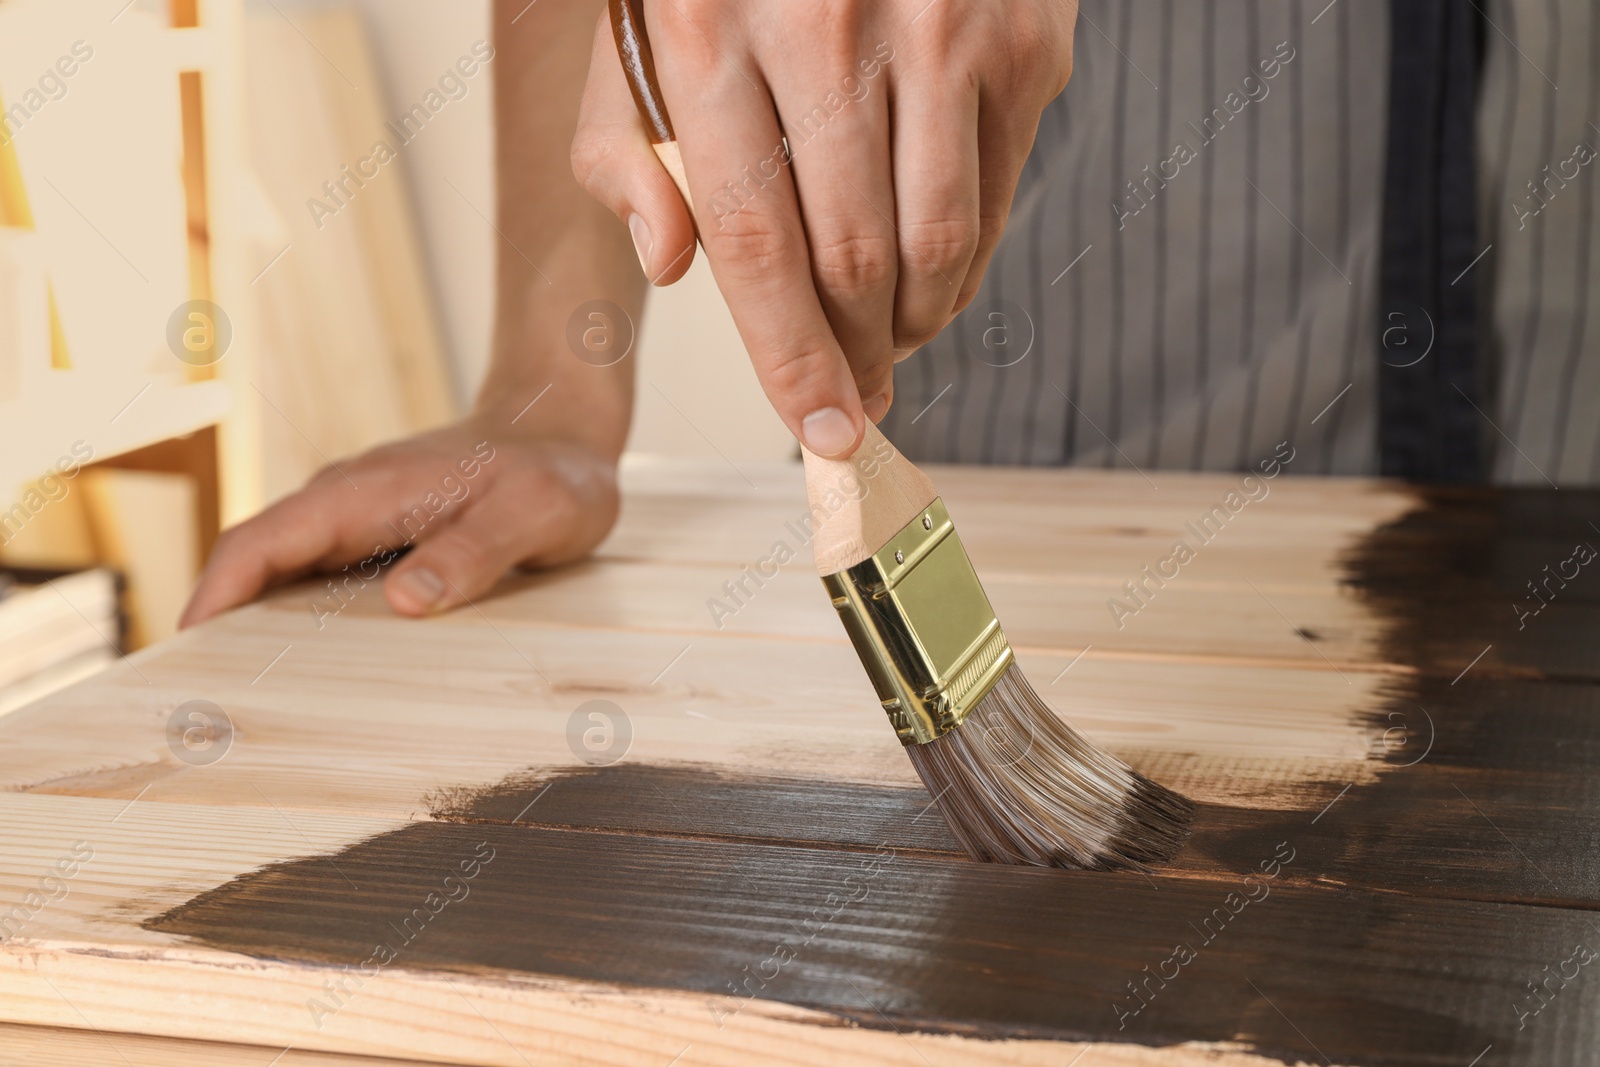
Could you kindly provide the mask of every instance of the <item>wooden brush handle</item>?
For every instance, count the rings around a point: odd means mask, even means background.
[[[682,159],[676,140],[656,143],[652,146],[659,160],[674,182],[688,207],[693,221],[695,212],[694,203],[687,184]]]
[[[620,60],[639,114],[646,125],[656,154],[694,215],[693,200],[686,181],[681,157],[655,72],[653,56],[645,26],[641,0],[609,0],[609,13]]]
[[[890,443],[869,419],[862,444],[854,456],[846,460],[820,458],[802,446],[807,492],[815,531],[813,541],[817,571],[823,576],[838,573],[871,557],[905,526],[917,518],[938,495],[931,481]]]
[[[808,499],[811,505],[816,565],[821,576],[837,573],[869,558],[926,508],[938,496],[930,480],[896,450],[869,420],[862,445],[850,460],[821,459],[802,446]],[[657,78],[640,0],[609,0],[610,18],[624,72],[642,120],[649,129],[654,150],[694,215],[694,209],[679,151]]]

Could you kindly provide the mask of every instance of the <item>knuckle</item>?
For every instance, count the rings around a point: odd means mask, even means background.
[[[961,36],[959,32],[961,20],[968,15],[961,5],[949,5],[941,3],[928,4],[924,1],[910,5],[915,18],[912,26],[921,49],[928,52],[937,51],[945,55],[950,54],[952,47]]]
[[[581,516],[582,506],[573,488],[563,480],[557,479],[557,485],[551,487],[551,491],[541,499],[541,506],[545,520],[553,530],[565,530],[576,524]]]
[[[721,11],[723,0],[680,0],[673,7],[674,11],[681,19],[669,21],[667,28],[668,33],[680,32],[686,27],[674,26],[673,22],[686,22],[696,27],[704,23],[715,23]]]
[[[308,480],[305,489],[320,488],[342,478],[340,468],[331,463],[323,466]]]
[[[897,271],[897,248],[893,237],[876,234],[838,234],[823,237],[812,244],[813,275],[820,286],[835,293],[852,294],[879,291],[892,285]]]
[[[953,217],[942,219],[909,221],[901,226],[905,248],[901,257],[902,270],[920,279],[933,278],[943,280],[966,265],[971,259],[980,242],[980,227],[977,218]]]
[[[514,485],[507,487],[532,508],[543,509],[550,497],[560,494],[566,483],[548,462],[536,462],[514,472],[511,477]]]
[[[527,468],[517,489],[518,496],[531,505],[523,514],[527,516],[526,526],[532,527],[544,524],[557,528],[562,528],[576,519],[583,506],[575,482],[579,476],[560,463],[535,465]]]
[[[789,236],[777,218],[765,210],[748,209],[719,217],[717,228],[708,234],[719,258],[738,274],[741,279],[762,277],[781,263],[792,247]]]
[[[1004,47],[1007,68],[1021,84],[1032,83],[1046,67],[1055,65],[1050,61],[1054,50],[1051,39],[1054,35],[1045,20],[1029,13],[1022,4],[1023,10],[1013,12],[1009,23],[1010,36]]]
[[[1052,99],[1063,91],[1070,80],[1074,70],[1074,64],[1073,49],[1069,35],[1067,46],[1057,65],[1056,76],[1051,86],[1050,98]]]
[[[982,248],[988,248],[998,242],[1009,220],[1009,207],[982,213],[978,222],[978,236],[977,247]]]
[[[689,58],[707,67],[732,51],[736,44],[735,36],[744,16],[727,0],[675,0],[670,4],[660,6],[662,14],[659,20],[652,17],[647,22],[652,39],[660,30],[667,50],[676,56]]]
[[[1004,62],[1001,68],[1008,73],[1011,85],[1031,93],[1035,88],[1052,87],[1056,93],[1065,85],[1071,66],[1071,25],[1059,10],[1047,10],[1029,5],[1017,5],[1018,9],[1008,13],[1006,32],[1001,48]]]
[[[437,550],[448,571],[460,576],[455,579],[458,583],[484,575],[492,563],[492,550],[481,539],[458,533],[437,546]]]
[[[957,296],[953,313],[958,313],[971,303],[977,293],[1007,224],[1009,216],[1009,210],[1001,210],[984,216],[980,223],[980,237],[977,249]]]
[[[603,128],[592,125],[580,125],[572,143],[570,159],[574,176],[585,190],[597,198],[601,198],[611,183],[609,179],[617,153],[616,139]]]
[[[863,399],[870,399],[880,394],[889,393],[892,389],[894,363],[892,357],[892,351],[886,351],[883,358],[859,368],[853,368],[855,381],[860,395]]]
[[[819,346],[795,343],[772,352],[765,363],[764,384],[778,406],[783,407],[785,401],[817,392],[819,386],[831,385],[833,378],[832,362],[836,355]]]
[[[949,318],[942,319],[930,316],[919,316],[914,318],[903,318],[896,321],[895,328],[895,346],[897,350],[907,352],[920,348],[933,340],[948,322]]]
[[[815,0],[815,20],[817,25],[834,28],[834,36],[838,51],[845,52],[854,48],[857,36],[855,30],[862,20],[863,6],[858,0]]]
[[[975,251],[968,264],[967,284],[974,285],[984,275],[1009,221],[1009,202],[983,214],[978,223],[978,238]]]
[[[253,560],[265,558],[266,551],[276,538],[274,530],[282,530],[282,523],[264,513],[237,525],[220,531],[213,542],[210,558],[213,562],[219,561],[228,566],[246,565]]]

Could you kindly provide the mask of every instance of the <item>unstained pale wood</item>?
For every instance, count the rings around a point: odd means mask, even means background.
[[[626,470],[624,519],[593,561],[553,574],[516,577],[474,605],[422,623],[391,616],[374,581],[297,585],[162,644],[0,723],[0,918],[79,840],[95,855],[0,953],[0,1023],[72,1029],[84,1043],[138,1032],[182,1064],[190,1039],[311,1052],[483,1064],[848,1063],[1053,1063],[1118,1064],[1258,1064],[1332,1061],[1464,1064],[1493,1044],[1487,1063],[1586,1063],[1599,1013],[1587,982],[1564,989],[1525,1030],[1512,1010],[1527,981],[1566,959],[1596,904],[1598,688],[1565,646],[1593,637],[1594,586],[1576,580],[1523,631],[1501,601],[1595,509],[1582,494],[1440,503],[1382,483],[1279,477],[1119,630],[1103,604],[1237,482],[1226,476],[1160,475],[1160,487],[1101,472],[932,471],[1038,691],[1097,742],[1202,804],[1193,839],[1169,868],[1142,877],[977,870],[951,851],[809,567],[799,466],[749,468],[754,489],[709,466],[643,463]],[[347,920],[398,921],[422,883],[480,838],[502,848],[450,928],[422,940],[318,1027],[306,1003],[358,962]],[[1123,1032],[1112,1009],[1143,965],[1153,967],[1283,841],[1297,852],[1271,891]],[[898,856],[863,899],[762,996],[735,1000],[726,988],[841,884],[841,872],[886,846]],[[175,708],[209,700],[229,716],[233,740],[216,762],[187,761],[167,730]],[[632,740],[615,764],[589,767],[569,739],[591,700],[609,701]],[[1416,575],[1426,598],[1388,584],[1357,587],[1361,552]],[[937,975],[980,964],[966,997],[940,1001]],[[792,549],[771,578],[760,563],[780,540]],[[1574,670],[1558,681],[1542,671],[1554,648]],[[738,609],[719,628],[705,606],[715,596]]]
[[[680,150],[675,141],[666,141],[652,146],[663,167],[672,179],[693,216],[693,199],[689,189]]]

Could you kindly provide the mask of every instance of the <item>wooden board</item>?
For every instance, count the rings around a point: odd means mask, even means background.
[[[627,469],[624,521],[592,562],[555,574],[517,577],[473,606],[423,623],[390,617],[374,582],[300,585],[161,644],[0,724],[0,917],[63,858],[76,870],[0,949],[0,1023],[106,1033],[114,1040],[236,1042],[265,1063],[277,1050],[474,1064],[1023,1063],[1149,1064],[1580,1064],[1595,1058],[1600,992],[1581,954],[1599,946],[1600,690],[1596,685],[1598,566],[1552,582],[1536,616],[1511,606],[1600,532],[1600,494],[1527,492],[1417,493],[1369,482],[1277,478],[1119,627],[1104,604],[1239,482],[1164,473],[1157,491],[1133,475],[932,470],[1039,691],[1100,743],[1201,804],[1192,838],[1169,865],[1143,876],[974,866],[959,855],[897,745],[810,569],[798,466],[749,467],[753,490],[724,467],[650,463]],[[209,700],[232,730],[186,748],[174,709]],[[597,754],[578,743],[597,699],[629,745]],[[705,605],[747,574],[735,613],[717,621]],[[763,568],[777,541],[790,541],[795,559]]]
[[[189,590],[198,575],[202,559],[196,534],[198,523],[198,487],[193,479],[183,474],[98,467],[83,473],[83,491],[101,561],[123,575],[126,582],[124,606],[128,619],[128,649],[137,648],[174,636]]]
[[[113,1035],[83,1029],[0,1025],[0,1046],[6,1049],[8,1063],[20,1067],[75,1067],[84,1063],[117,1062],[132,1067],[417,1067],[420,1061],[343,1055],[205,1041],[191,1041],[121,1033]],[[435,1060],[423,1067],[449,1067]]]

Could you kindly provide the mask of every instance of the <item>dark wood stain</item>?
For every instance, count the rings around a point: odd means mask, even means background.
[[[1294,878],[1437,897],[1544,904],[1586,909],[1600,909],[1600,745],[1600,686],[1500,678],[1472,679],[1470,675],[1452,686],[1449,678],[1424,676],[1394,681],[1383,709],[1369,713],[1371,737],[1386,766],[1374,783],[1354,786],[1344,795],[1333,785],[1309,812],[1268,812],[1203,804],[1190,839],[1173,866],[1192,872],[1227,869],[1268,842],[1292,834],[1316,860],[1295,870]]]
[[[1594,651],[1600,632],[1599,560],[1520,631],[1509,605],[1546,563],[1566,558],[1589,521],[1600,525],[1600,493],[1428,492],[1413,512],[1374,532],[1346,559],[1348,585],[1384,618],[1384,657],[1416,672],[1395,676],[1365,718],[1380,773],[1305,810],[1264,812],[1204,805],[1184,851],[1152,877],[985,866],[963,858],[920,789],[734,775],[691,765],[531,771],[484,790],[451,790],[426,799],[431,818],[321,856],[251,871],[143,924],[246,955],[357,967],[380,941],[397,946],[396,966],[470,973],[518,972],[705,993],[726,1013],[753,996],[809,1007],[857,1025],[999,1037],[1138,1042],[1232,1041],[1287,1062],[1449,1065],[1487,1066],[1592,1064],[1600,1047],[1600,978],[1589,964],[1563,979],[1577,952],[1600,950],[1600,695]],[[479,845],[495,851],[463,900],[448,905],[402,942],[397,927]]]
[[[1591,910],[1600,908],[1600,637],[1600,558],[1578,569],[1577,577],[1548,584],[1554,596],[1535,617],[1519,619],[1513,603],[1538,604],[1528,594],[1529,581],[1541,582],[1581,544],[1600,547],[1600,491],[1431,489],[1419,494],[1419,507],[1366,537],[1345,559],[1347,580],[1384,622],[1382,653],[1387,661],[1414,667],[1416,674],[1393,679],[1365,721],[1375,737],[1400,727],[1407,743],[1379,748],[1387,767],[1374,784],[1355,791],[1322,822],[1347,828],[1346,857],[1351,868],[1377,872],[1392,889],[1560,905]]]
[[[1338,1062],[1464,1064],[1491,1042],[1503,1052],[1496,1063],[1578,1063],[1571,1050],[1591,1047],[1600,1017],[1600,980],[1562,990],[1563,1021],[1518,1033],[1512,1006],[1526,981],[1569,956],[1575,943],[1600,944],[1588,915],[1561,909],[1412,898],[1397,894],[1279,883],[1254,873],[1267,894],[1233,914],[1228,893],[1262,893],[1244,883],[1008,868],[866,850],[858,852],[426,820],[351,846],[333,856],[278,863],[228,883],[144,924],[230,951],[356,968],[383,942],[398,952],[394,966],[468,973],[529,972],[599,982],[675,988],[720,996],[713,1012],[733,1012],[751,995],[819,1009],[865,1025],[923,1031],[1163,1043],[1238,1040],[1290,1062],[1327,1055]],[[399,929],[460,859],[483,851],[493,852],[462,898],[403,940]],[[1143,986],[1150,1004],[1118,1026],[1141,1001],[1127,987],[1161,971],[1178,977]],[[1196,953],[1185,967],[1168,962],[1180,943]],[[1291,840],[1292,866],[1315,860]]]
[[[695,765],[660,766],[623,763],[611,766],[532,770],[511,776],[490,788],[444,790],[425,796],[424,803],[434,819],[633,832],[844,848],[888,845],[902,851],[963,855],[925,790],[774,776],[735,776],[715,767]]]
[[[1346,582],[1387,622],[1381,652],[1387,661],[1453,677],[1472,662],[1472,675],[1600,680],[1596,635],[1600,633],[1600,559],[1578,568],[1572,580],[1550,579],[1548,591],[1535,600],[1528,583],[1540,587],[1581,542],[1600,549],[1600,491],[1481,489],[1431,489],[1419,492],[1419,506],[1396,521],[1376,529],[1345,557]],[[1521,627],[1513,604],[1544,608]]]
[[[1591,907],[1600,874],[1600,786],[1581,768],[1600,764],[1600,743],[1587,746],[1598,762],[1562,767],[1531,744],[1488,738],[1498,766],[1462,766],[1453,748],[1437,738],[1431,755],[1415,767],[1394,769],[1377,785],[1354,788],[1313,823],[1310,818],[1339,792],[1335,788],[1306,811],[1270,811],[1201,803],[1188,842],[1162,870],[1168,874],[1222,880],[1245,873],[1279,841],[1293,837],[1310,857],[1281,873],[1286,883],[1342,885],[1450,898]],[[626,763],[604,768],[567,768],[519,773],[485,789],[445,790],[425,798],[431,817],[445,821],[648,834],[667,837],[853,850],[892,847],[899,853],[955,860],[965,857],[923,790],[820,780],[730,774],[720,768],[688,764],[665,766]],[[1533,689],[1587,700],[1547,731],[1581,739],[1583,721],[1600,723],[1600,689],[1509,681],[1490,685],[1531,699]],[[1527,831],[1525,852],[1570,857],[1546,876],[1511,849],[1495,826]],[[1465,798],[1495,812],[1493,826]],[[1552,823],[1552,810],[1567,810],[1567,819]],[[1584,745],[1568,746],[1576,757]]]

